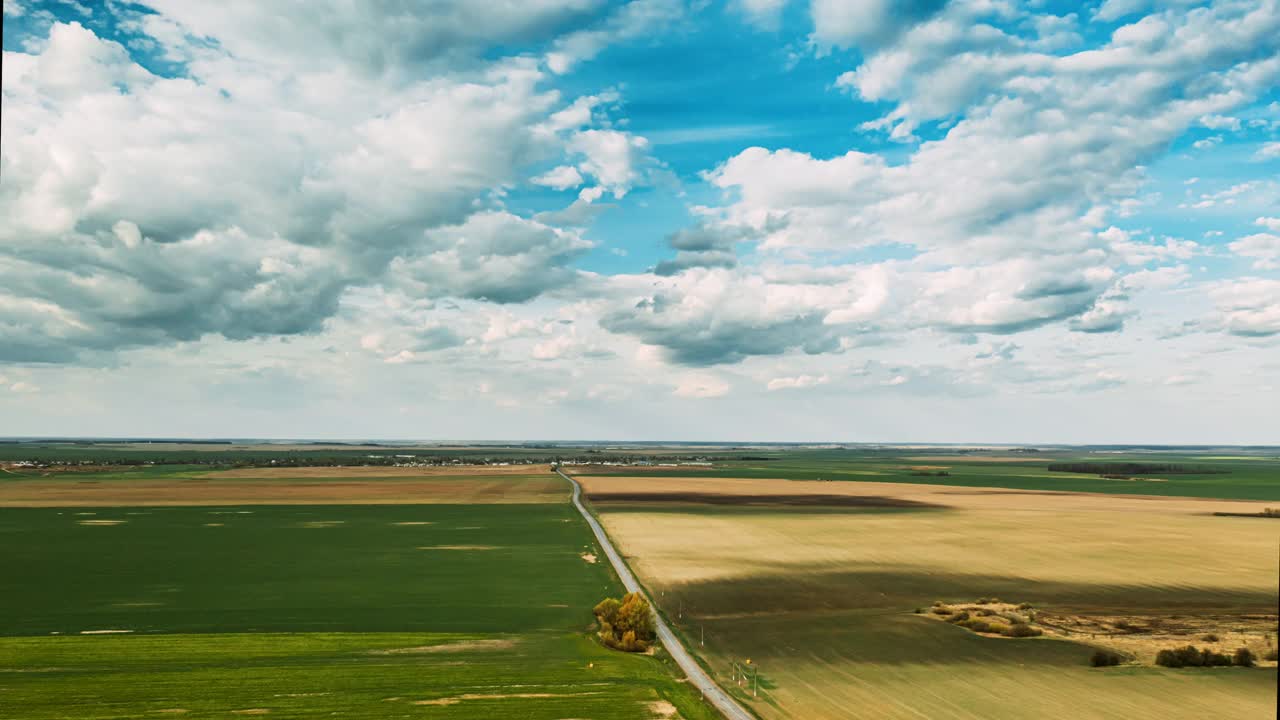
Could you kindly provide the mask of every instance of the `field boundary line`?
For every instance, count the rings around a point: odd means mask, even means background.
[[[756,720],[755,716],[744,708],[718,685],[685,647],[660,613],[656,611],[656,606],[615,547],[602,526],[582,502],[582,492],[580,484],[557,467],[555,472],[571,484],[572,490],[572,502],[591,528],[602,549],[628,592],[638,593],[647,599],[653,612],[656,633],[663,646],[692,683],[701,691],[704,698],[728,720]]]

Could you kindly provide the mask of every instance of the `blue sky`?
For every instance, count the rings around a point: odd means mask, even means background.
[[[486,439],[559,438],[1036,442],[1276,442],[1271,413],[1280,396],[1280,15],[1276,0],[1059,2],[830,0],[443,2],[407,13],[394,2],[345,3],[5,0],[0,273],[0,435],[155,434]]]

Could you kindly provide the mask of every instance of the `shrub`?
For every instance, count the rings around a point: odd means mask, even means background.
[[[1220,637],[1215,634],[1209,633],[1202,636],[1202,640],[1209,642],[1218,642]]]
[[[1229,666],[1233,664],[1232,657],[1222,653],[1215,652],[1207,648],[1202,651],[1202,659],[1203,665],[1207,667],[1214,666]]]
[[[966,611],[960,611],[947,618],[947,622],[956,623],[962,623],[970,620],[970,614]]]
[[[1146,632],[1147,628],[1129,622],[1129,621],[1123,619],[1118,621],[1114,625],[1115,629],[1127,634],[1136,634]]]
[[[1230,666],[1234,660],[1229,656],[1207,649],[1201,650],[1189,645],[1182,648],[1160,650],[1156,655],[1156,665],[1173,668],[1191,667]]]
[[[984,616],[991,616],[997,614],[992,610],[986,607],[977,609],[977,614]]]
[[[960,625],[976,632],[990,632],[990,624],[985,621],[974,618],[958,623]]]
[[[1098,650],[1090,657],[1090,665],[1094,667],[1106,667],[1119,665],[1123,660],[1122,656],[1114,652],[1103,650]]]
[[[1254,667],[1255,663],[1255,656],[1247,647],[1240,647],[1234,654],[1232,659],[1234,665],[1242,667]]]
[[[1017,609],[1024,611],[1029,610],[1033,608],[1032,604],[1027,602],[1023,602],[1017,606]]]
[[[1000,622],[988,622],[986,632],[1004,635],[1007,634],[1011,627],[1010,625]]]
[[[920,614],[924,613],[924,608],[920,607],[916,607],[914,611],[915,614]]]
[[[1280,657],[1280,653],[1275,649],[1273,649],[1268,651],[1264,657],[1265,660],[1270,661],[1277,661]]]
[[[933,606],[932,612],[938,615],[943,616],[951,615],[953,612],[952,610],[946,607],[940,606]]]
[[[1010,637],[1020,638],[1023,637],[1034,637],[1042,635],[1041,630],[1024,623],[1015,623],[1008,628],[1003,634]]]

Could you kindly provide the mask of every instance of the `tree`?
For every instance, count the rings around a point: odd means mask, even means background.
[[[648,603],[640,593],[628,593],[620,600],[613,598],[606,598],[595,606],[594,613],[600,625],[599,635],[604,643],[610,647],[630,652],[644,652],[656,637],[651,610]]]

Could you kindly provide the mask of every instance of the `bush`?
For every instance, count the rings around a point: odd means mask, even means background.
[[[1007,634],[1011,627],[1011,626],[1005,623],[992,621],[987,623],[987,628],[986,632],[991,633],[1005,635]]]
[[[1122,656],[1114,652],[1103,650],[1098,650],[1090,657],[1090,665],[1094,667],[1106,667],[1119,665],[1123,660]]]
[[[983,620],[974,618],[958,623],[958,624],[976,632],[990,632],[990,624]]]
[[[1255,655],[1247,648],[1241,646],[1235,653],[1232,659],[1234,665],[1242,667],[1255,667]]]
[[[966,611],[960,611],[947,618],[947,622],[956,623],[963,623],[970,620],[970,614]]]
[[[1209,633],[1201,637],[1206,642],[1218,642],[1220,638],[1215,634]]]
[[[1206,648],[1202,652],[1202,662],[1205,667],[1218,666],[1231,666],[1233,663],[1233,658],[1225,654],[1216,652]]]
[[[1233,658],[1224,654],[1215,652],[1209,649],[1201,650],[1193,646],[1189,645],[1182,648],[1161,650],[1156,655],[1156,665],[1173,668],[1196,667],[1229,666],[1233,664]]]
[[[1017,606],[1017,609],[1024,611],[1029,610],[1033,608],[1032,604],[1027,602],[1023,602]]]
[[[943,616],[951,615],[953,612],[952,610],[946,607],[934,605],[932,612],[938,615]]]
[[[1025,637],[1036,637],[1042,635],[1041,630],[1024,623],[1015,623],[1008,628],[1003,634],[1010,637],[1020,638]]]
[[[1137,634],[1147,632],[1147,628],[1134,624],[1122,619],[1114,624],[1115,629],[1127,634]]]
[[[1280,660],[1280,653],[1275,649],[1273,649],[1268,651],[1264,657],[1265,660],[1270,661],[1275,661]]]

